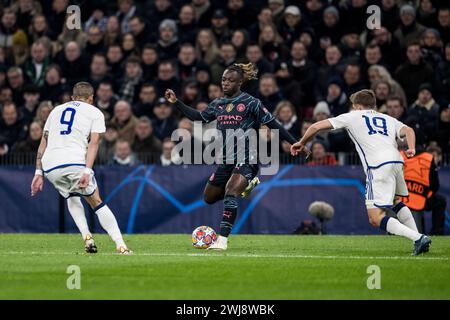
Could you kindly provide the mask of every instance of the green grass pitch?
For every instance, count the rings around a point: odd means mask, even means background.
[[[450,237],[433,237],[430,252],[418,257],[411,257],[412,243],[402,238],[393,236],[304,236],[240,235],[230,237],[228,252],[211,252],[192,248],[190,235],[128,235],[124,237],[135,254],[131,257],[114,254],[114,245],[106,235],[95,235],[99,253],[92,255],[85,254],[80,235],[40,234],[0,234],[0,299],[450,299]],[[81,273],[81,290],[68,290],[65,284],[70,274],[66,273],[69,265],[79,265]],[[369,265],[378,265],[381,273],[381,289],[368,290],[367,285]]]

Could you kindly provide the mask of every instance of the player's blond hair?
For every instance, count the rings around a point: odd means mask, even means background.
[[[79,82],[74,85],[73,90],[73,98],[77,100],[86,100],[94,94],[94,90],[91,84],[87,82]]]
[[[235,71],[239,73],[242,77],[244,82],[251,81],[249,80],[257,79],[257,77],[258,71],[257,66],[250,62],[246,64],[242,63],[235,63],[226,69],[230,71]]]
[[[376,107],[376,96],[374,91],[373,90],[363,89],[351,95],[349,99],[354,105],[360,105],[368,109],[375,109]]]

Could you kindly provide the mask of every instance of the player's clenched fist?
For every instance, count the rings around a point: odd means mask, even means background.
[[[306,158],[308,158],[311,152],[308,148],[299,141],[291,146],[291,152],[292,156],[295,156],[301,153],[305,154]]]
[[[173,90],[169,89],[168,88],[165,92],[165,97],[170,103],[174,103],[178,100],[177,99],[176,95]]]

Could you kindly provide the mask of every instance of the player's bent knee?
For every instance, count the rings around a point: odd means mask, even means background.
[[[381,226],[380,225],[380,219],[371,217],[369,217],[369,222],[372,226],[377,227]]]
[[[209,195],[205,193],[204,192],[203,198],[205,202],[205,203],[209,204],[213,204],[217,202],[219,199],[216,197]]]

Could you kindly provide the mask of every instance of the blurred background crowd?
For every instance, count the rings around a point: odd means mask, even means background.
[[[438,155],[450,154],[450,2],[443,0],[395,1],[391,0],[122,0],[115,1],[99,0],[80,1],[58,0],[3,0],[0,5],[0,160],[36,152],[46,119],[54,106],[70,100],[72,85],[79,81],[89,81],[95,88],[95,104],[105,115],[107,129],[99,151],[99,162],[123,165],[142,163],[177,164],[179,160],[169,157],[174,144],[170,139],[173,130],[180,128],[192,131],[193,123],[179,114],[163,97],[165,89],[170,88],[187,104],[199,110],[205,109],[209,102],[222,95],[220,83],[222,74],[226,67],[236,62],[253,62],[259,70],[258,79],[244,84],[243,90],[259,98],[291,134],[298,138],[313,122],[349,112],[348,96],[362,88],[372,88],[376,94],[378,111],[389,114],[414,128],[420,148],[431,148]],[[344,131],[333,131],[322,134],[311,145],[313,153],[308,165],[336,165],[341,162],[338,154],[352,154],[355,148]],[[377,4],[381,11],[381,27],[370,31],[366,25],[368,17],[367,6]],[[74,18],[65,11],[73,3],[81,8],[81,29],[71,29],[66,22]],[[285,161],[290,161],[289,146],[285,142],[279,147]]]

